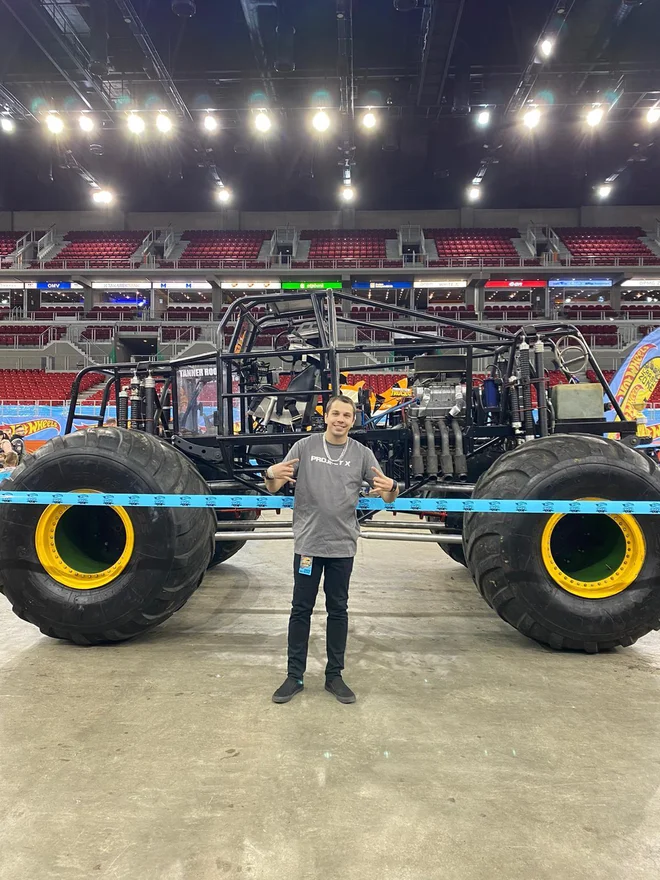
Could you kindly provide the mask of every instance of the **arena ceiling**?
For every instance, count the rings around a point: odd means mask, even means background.
[[[610,201],[623,204],[660,203],[658,123],[651,125],[645,116],[660,100],[660,3],[652,0],[277,0],[0,0],[0,109],[16,128],[0,132],[0,209],[79,209],[88,207],[94,182],[113,191],[124,210],[212,210],[221,184],[231,192],[233,205],[243,210],[327,210],[338,206],[343,180],[351,179],[357,209],[454,208],[475,194],[483,207],[569,207],[597,201],[599,184],[611,180]],[[140,112],[147,126],[142,135],[127,132],[128,113]],[[320,107],[327,111],[330,126],[323,134],[312,129],[311,118]],[[44,122],[50,110],[61,118],[64,131],[54,136]],[[155,130],[158,111],[165,111],[174,128],[168,135]],[[265,109],[272,125],[267,134],[255,131],[255,116]],[[522,119],[534,107],[541,113],[538,127],[529,130]],[[584,118],[593,107],[602,110],[602,123],[591,128]],[[94,132],[80,131],[81,111],[94,120]],[[377,126],[367,130],[361,122],[368,108],[375,114]],[[210,134],[202,124],[209,110],[219,125]],[[477,124],[483,110],[490,112],[489,125]]]

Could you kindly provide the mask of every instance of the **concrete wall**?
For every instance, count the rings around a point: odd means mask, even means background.
[[[441,227],[473,228],[478,227],[515,227],[524,231],[529,221],[539,224],[555,226],[639,226],[653,231],[660,214],[660,207],[610,206],[599,205],[572,209],[484,209],[473,207],[451,210],[425,211],[375,211],[343,210],[320,212],[240,212],[236,210],[213,212],[158,212],[124,213],[120,211],[45,212],[0,212],[0,230],[47,229],[54,224],[60,233],[72,230],[147,230],[166,227],[171,223],[177,232],[189,229],[239,230],[266,229],[289,225],[296,228],[339,229],[395,228],[407,224],[416,224],[426,228]]]

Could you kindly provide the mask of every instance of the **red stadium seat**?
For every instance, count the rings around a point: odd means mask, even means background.
[[[576,228],[559,228],[555,230],[572,255],[571,263],[577,265],[612,265],[616,259],[622,265],[660,265],[660,260],[641,239],[646,233],[639,227],[578,227]]]

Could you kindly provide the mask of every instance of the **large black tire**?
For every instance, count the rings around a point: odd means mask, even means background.
[[[233,557],[248,542],[244,540],[239,540],[235,541],[216,541],[214,553],[208,566],[211,569]],[[216,510],[217,522],[218,530],[222,531],[223,522],[248,521],[254,521],[257,517],[257,511],[246,509],[238,511]]]
[[[48,574],[40,562],[35,545],[35,529],[45,507],[26,505],[1,505],[0,510],[0,559],[5,593],[16,614],[40,628],[44,634],[84,645],[124,641],[159,625],[181,607],[200,584],[214,548],[215,517],[213,510],[177,508],[126,508],[134,534],[134,547],[125,569],[107,584],[90,589],[76,589],[63,585]],[[58,492],[84,489],[118,493],[207,494],[207,485],[184,455],[150,435],[117,428],[94,428],[54,439],[26,459],[3,484],[3,490],[17,490]],[[86,521],[75,520],[89,547],[101,560],[110,517],[116,517],[111,508],[83,508]]]
[[[439,546],[443,551],[448,556],[455,562],[467,568],[467,563],[464,550],[462,544],[447,544],[439,542]]]
[[[631,584],[621,592],[602,598],[586,598],[561,587],[548,571],[542,555],[541,538],[550,514],[468,513],[464,522],[464,542],[468,566],[481,594],[502,618],[526,636],[557,649],[583,650],[590,653],[631,644],[651,630],[660,628],[660,520],[648,514],[634,519],[642,531],[645,548],[641,570]],[[473,498],[534,499],[541,500],[599,498],[609,500],[660,500],[660,470],[650,459],[619,442],[586,435],[555,435],[528,443],[502,456],[478,481]],[[574,520],[575,530],[563,547],[573,542],[573,534],[585,534],[598,541],[612,522],[604,515],[597,529],[593,523],[595,514]]]

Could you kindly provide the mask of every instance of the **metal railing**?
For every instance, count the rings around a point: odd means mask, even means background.
[[[530,252],[530,255],[535,258],[537,254],[537,246],[539,226],[531,221],[529,221],[523,240],[527,246]]]
[[[400,258],[319,258],[302,260],[276,255],[261,260],[253,259],[186,259],[185,255],[174,261],[165,260],[169,265],[162,265],[149,254],[145,262],[131,257],[116,259],[68,259],[38,260],[36,268],[74,271],[100,269],[134,271],[139,268],[186,270],[264,271],[281,269],[338,271],[345,270],[378,270],[467,269],[471,270],[488,269],[511,270],[529,268],[554,269],[558,267],[594,268],[603,271],[614,268],[634,268],[651,267],[660,268],[660,258],[651,253],[647,256],[609,256],[575,257],[569,254],[558,255],[553,251],[538,258],[530,257],[481,258],[475,257],[439,257],[433,260],[426,254],[404,255]],[[14,272],[16,267],[4,266],[0,272]]]
[[[167,230],[164,241],[164,259],[167,260],[174,249],[176,242],[174,231],[172,225],[170,224]]]
[[[63,259],[43,260],[39,258],[39,269],[47,269],[78,270],[82,269],[111,269],[115,270],[130,269],[134,270],[141,267],[155,268],[156,264],[154,260],[144,262],[140,259],[130,256],[119,259],[103,259],[99,258],[87,259]]]
[[[53,247],[55,239],[55,225],[52,225],[44,235],[37,241],[37,259],[42,265],[44,257],[48,250]]]

